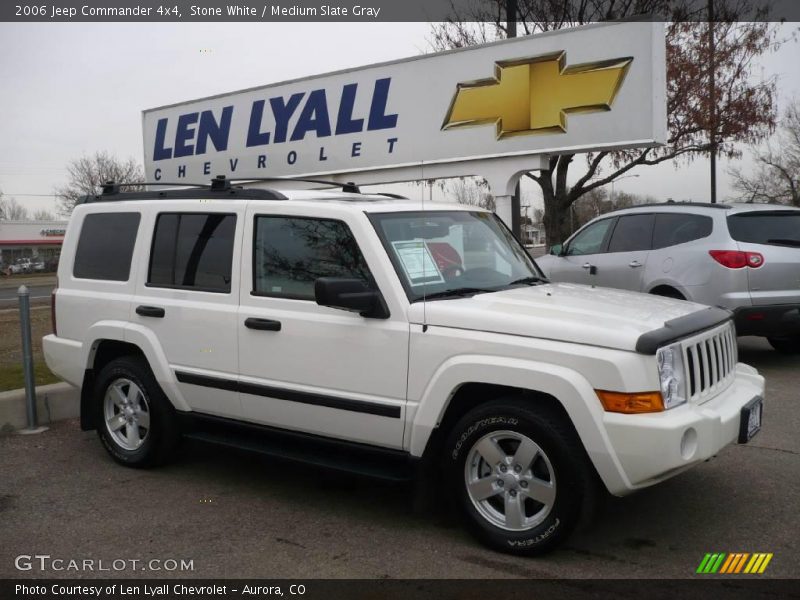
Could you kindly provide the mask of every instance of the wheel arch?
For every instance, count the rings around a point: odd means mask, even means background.
[[[139,356],[146,361],[156,380],[175,409],[185,411],[191,410],[177,387],[177,382],[170,368],[163,350],[152,332],[141,328],[128,327],[115,327],[105,326],[99,329],[95,327],[89,342],[83,345],[87,349],[84,363],[85,367],[80,400],[80,414],[81,428],[85,430],[93,429],[97,426],[93,423],[91,405],[97,375],[104,366],[114,359],[124,356]]]
[[[651,286],[648,292],[649,294],[679,299],[688,300],[689,298],[685,290],[678,286],[671,283],[661,283]]]
[[[482,403],[508,395],[519,395],[534,403],[540,403],[550,411],[562,415],[574,430],[595,470],[609,490],[625,489],[628,483],[603,426],[603,409],[591,385],[580,373],[562,366],[493,356],[467,357],[462,356],[451,360],[441,367],[428,386],[414,414],[410,429],[409,448],[411,455],[426,458],[434,456],[447,434],[448,428],[453,426],[463,414]]]

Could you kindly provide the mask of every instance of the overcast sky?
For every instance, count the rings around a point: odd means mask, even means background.
[[[324,72],[417,55],[428,49],[429,24],[421,23],[174,24],[1,24],[0,29],[0,124],[0,190],[32,209],[55,209],[54,198],[33,196],[52,194],[54,188],[66,182],[65,164],[71,159],[100,150],[143,161],[141,115],[143,109]],[[632,172],[640,175],[619,181],[614,189],[664,198],[704,200],[708,199],[708,162],[697,161],[690,165],[645,167]],[[800,97],[799,45],[792,41],[760,64],[765,76],[778,75],[780,109],[793,97]],[[732,194],[724,160],[719,167],[719,196],[724,199]],[[536,194],[534,187],[526,187],[525,195],[536,204]]]

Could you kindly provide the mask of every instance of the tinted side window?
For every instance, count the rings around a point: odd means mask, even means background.
[[[73,276],[77,278],[120,281],[128,281],[132,257],[140,219],[140,213],[97,213],[87,215],[83,222],[76,252],[73,269]]]
[[[647,250],[651,249],[654,221],[654,215],[650,214],[627,215],[620,217],[615,228],[609,243],[608,252],[625,252]]]
[[[712,231],[713,222],[711,217],[701,215],[685,214],[657,214],[653,239],[653,249],[668,247],[707,237]]]
[[[214,292],[230,292],[233,251],[236,221],[236,215],[212,213],[161,213],[157,219],[152,246],[148,279],[148,285],[158,287],[172,287]]]
[[[614,222],[614,218],[608,218],[597,222],[589,226],[574,237],[569,243],[566,254],[569,255],[581,255],[596,254],[602,252],[604,244],[611,226]]]
[[[367,284],[371,284],[371,277],[363,256],[349,228],[340,221],[324,219],[258,216],[256,220],[254,247],[254,281],[253,294],[277,297],[310,300],[314,299],[314,281],[321,277],[337,277],[361,279]]]

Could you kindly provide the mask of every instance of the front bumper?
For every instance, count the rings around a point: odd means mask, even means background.
[[[739,363],[736,367],[736,376],[728,388],[713,398],[701,404],[690,403],[659,413],[626,415],[617,413],[605,413],[603,419],[609,440],[626,481],[624,488],[608,490],[615,495],[623,495],[662,481],[714,456],[726,446],[737,441],[739,435],[741,409],[756,396],[764,397],[764,378],[752,367]]]
[[[734,317],[737,335],[755,335],[780,337],[790,335],[800,335],[800,304],[785,304],[783,305],[770,305],[741,307],[734,310]]]

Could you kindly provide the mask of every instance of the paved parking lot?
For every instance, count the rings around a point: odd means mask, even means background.
[[[194,572],[179,574],[202,578],[233,577],[297,578],[314,577],[391,578],[691,577],[706,552],[774,552],[774,557],[763,577],[798,577],[800,573],[800,393],[799,358],[780,356],[757,338],[740,339],[740,359],[756,366],[768,377],[763,430],[750,445],[732,447],[712,461],[656,487],[627,498],[610,500],[593,526],[573,536],[564,549],[540,559],[513,558],[480,548],[446,513],[414,514],[410,508],[411,493],[404,487],[331,475],[306,467],[273,463],[266,459],[199,445],[186,445],[172,465],[153,471],[129,470],[112,463],[93,434],[80,432],[76,421],[62,422],[39,436],[8,435],[0,439],[0,577],[42,576],[38,571],[18,572],[13,558],[21,554],[46,554],[67,559],[193,559]],[[44,576],[93,576],[89,573],[48,573]],[[149,577],[171,573],[150,572]]]

